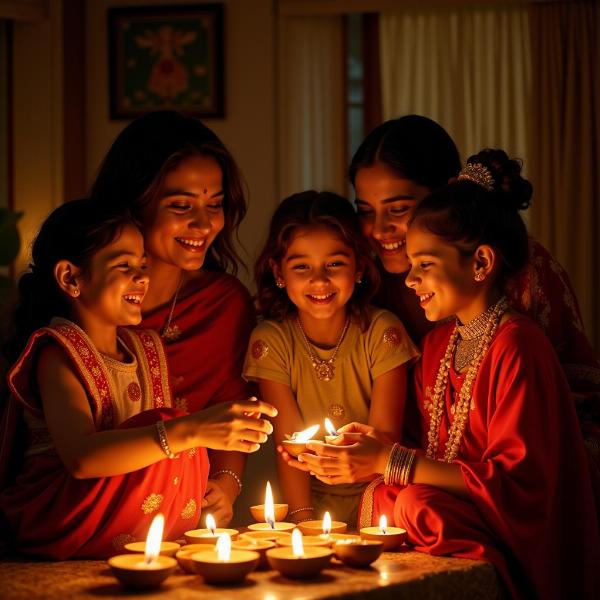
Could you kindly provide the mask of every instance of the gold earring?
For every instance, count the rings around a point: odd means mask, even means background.
[[[285,286],[285,284],[283,280],[279,279],[276,282],[276,286],[280,289],[284,288]]]
[[[483,272],[479,271],[480,272],[476,272],[474,277],[475,281],[481,282],[482,281],[485,279],[485,275]]]
[[[357,275],[356,282],[357,284],[361,284],[362,283],[362,279],[360,275],[358,277]]]
[[[73,296],[77,297],[80,293],[80,292],[79,288],[74,288],[72,294],[73,292]]]

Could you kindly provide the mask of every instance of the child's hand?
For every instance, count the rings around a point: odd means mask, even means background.
[[[256,400],[247,400],[238,402],[222,403],[195,413],[189,416],[195,430],[191,433],[196,440],[196,445],[216,450],[239,451],[248,453],[257,451],[274,429],[267,419],[248,416],[248,413],[257,413],[273,417],[277,415],[277,410],[269,404]]]
[[[306,448],[315,454],[303,453],[299,455],[298,461],[308,467],[309,472],[322,482],[330,484],[349,483],[368,481],[384,471],[391,447],[382,441],[363,433],[342,433],[340,442],[344,445],[333,445],[320,442],[309,442]]]

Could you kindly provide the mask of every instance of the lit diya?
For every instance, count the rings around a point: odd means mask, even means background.
[[[324,423],[325,430],[327,431],[327,435],[325,437],[325,442],[329,444],[333,442],[339,435],[332,422],[329,418],[325,418]]]
[[[195,571],[201,575],[207,583],[233,583],[241,581],[258,566],[260,559],[259,552],[239,549],[232,550],[231,537],[226,533],[222,533],[219,537],[213,550],[206,550],[193,553],[190,558],[193,563]]]
[[[265,522],[249,524],[248,529],[252,531],[290,531],[295,528],[295,524],[286,522],[276,522],[275,508],[270,482],[267,482],[266,487],[265,500],[263,512]],[[286,507],[286,515],[287,513],[287,504]]]
[[[267,559],[272,568],[278,571],[285,577],[297,579],[298,578],[309,578],[317,576],[322,570],[329,565],[333,553],[329,547],[311,546],[304,547],[302,534],[299,529],[294,529],[292,536],[292,547],[280,547],[267,550]]]
[[[300,432],[295,432],[285,440],[282,441],[282,447],[292,456],[296,457],[301,453],[307,451],[306,446],[307,442],[312,441],[313,436],[316,434],[320,427],[318,423]]]
[[[256,552],[260,555],[260,560],[257,568],[262,569],[269,567],[266,557],[266,551],[276,546],[275,542],[271,540],[263,540],[252,537],[245,537],[241,534],[240,538],[232,543],[232,548],[236,550],[248,550]],[[287,536],[291,539],[291,535]]]
[[[181,569],[187,573],[194,574],[196,573],[195,567],[193,562],[191,559],[192,554],[202,551],[214,551],[214,546],[206,544],[187,544],[177,551],[175,557]]]
[[[403,544],[406,538],[406,530],[398,527],[388,527],[387,522],[387,517],[382,515],[379,523],[379,527],[365,527],[360,529],[360,537],[367,540],[382,541],[384,551],[395,549]]]
[[[159,587],[164,580],[176,569],[177,562],[174,558],[160,555],[161,542],[164,525],[164,517],[160,512],[154,518],[148,532],[144,554],[133,553],[114,556],[107,561],[110,568],[115,577],[125,586],[137,589],[150,589]]]
[[[163,556],[169,556],[173,557],[180,550],[181,546],[179,543],[166,541],[162,541],[160,545],[159,554]],[[144,553],[146,546],[146,542],[132,542],[124,545],[124,549],[130,552],[135,553]]]
[[[316,520],[309,520],[301,522],[297,526],[304,535],[320,535],[322,539],[326,539],[329,543],[333,541],[332,534],[343,534],[347,528],[346,522],[332,521],[329,512],[326,512],[322,521]]]
[[[215,545],[220,535],[226,533],[233,539],[237,539],[239,533],[237,529],[223,528],[217,528],[214,517],[210,514],[207,514],[205,522],[206,528],[202,529],[190,530],[184,533],[187,544],[196,544],[201,543]]]

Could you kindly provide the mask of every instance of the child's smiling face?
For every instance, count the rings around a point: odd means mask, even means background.
[[[470,312],[470,308],[481,291],[473,277],[475,270],[475,259],[461,254],[457,247],[445,241],[421,226],[418,220],[409,227],[407,235],[407,253],[412,267],[406,278],[406,285],[413,289],[417,295],[426,317],[430,321],[436,321]]]
[[[142,318],[141,305],[148,287],[148,277],[146,271],[146,262],[142,233],[133,225],[126,225],[117,238],[96,253],[91,260],[88,275],[80,278],[80,294],[76,302],[79,311],[82,315],[108,325],[121,326],[138,324]]]
[[[297,308],[302,319],[326,320],[341,316],[345,317],[346,305],[352,296],[356,281],[360,276],[354,252],[340,237],[334,230],[326,226],[301,227],[294,232],[286,253],[278,265],[273,265],[275,279],[283,280],[289,298]]]

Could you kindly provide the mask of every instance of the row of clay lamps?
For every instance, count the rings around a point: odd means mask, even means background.
[[[307,521],[297,524],[275,521],[250,525],[247,532],[241,533],[234,529],[217,528],[208,516],[206,528],[185,532],[186,545],[182,546],[174,542],[161,542],[162,524],[158,541],[150,539],[155,522],[150,528],[147,542],[128,543],[124,548],[131,553],[113,557],[108,561],[114,575],[126,586],[139,589],[157,588],[174,570],[178,563],[185,573],[200,574],[207,583],[225,584],[239,582],[255,569],[275,569],[285,577],[296,579],[314,577],[329,565],[333,555],[346,565],[353,567],[367,567],[385,551],[397,548],[405,542],[406,530],[387,526],[384,520],[376,527],[361,528],[359,536],[346,533],[347,523],[333,521],[324,534],[322,521]],[[275,508],[275,518],[284,519],[287,514],[288,505],[278,504]],[[264,505],[250,507],[254,518],[260,521],[264,516]]]

